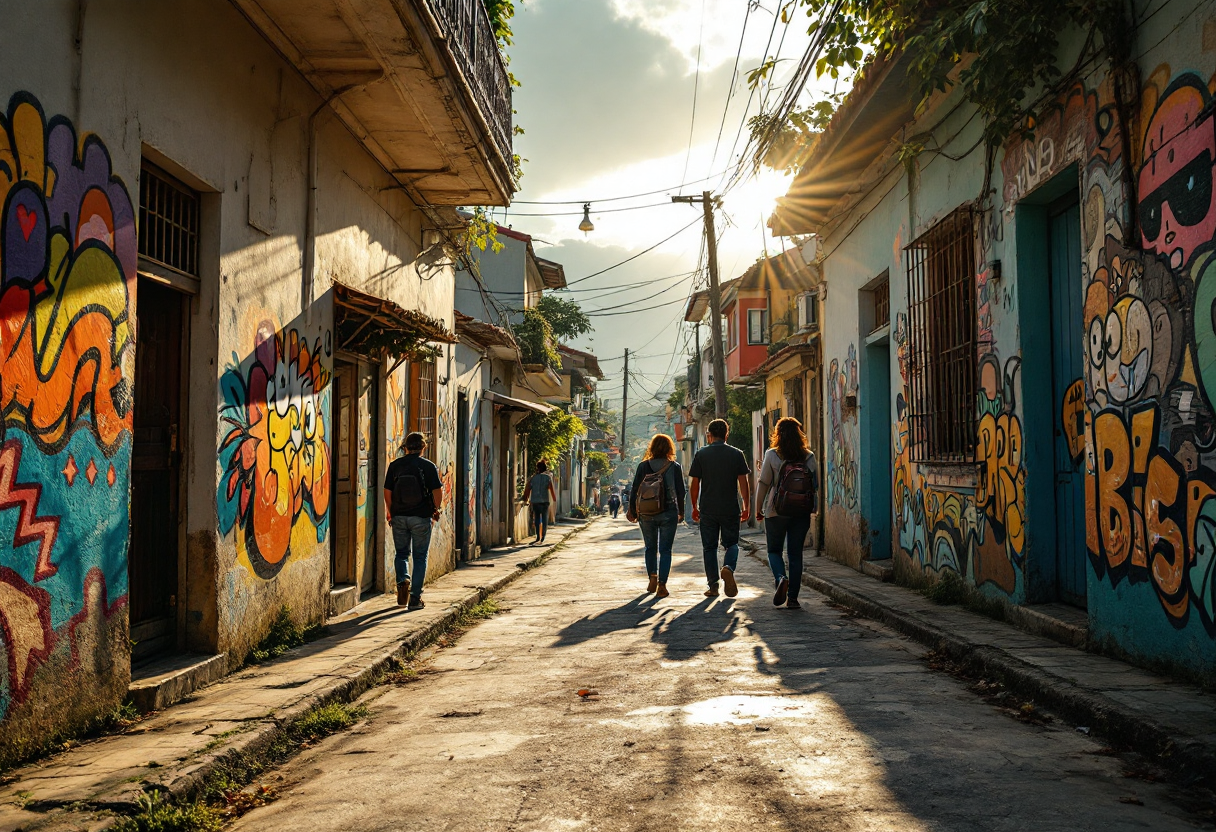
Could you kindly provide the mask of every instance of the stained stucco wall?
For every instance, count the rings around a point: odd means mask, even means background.
[[[0,325],[18,347],[0,368],[6,413],[0,450],[0,626],[0,743],[7,747],[63,729],[117,704],[129,680],[126,563],[136,276],[135,209],[142,156],[152,160],[202,193],[199,293],[190,303],[189,420],[183,437],[186,534],[178,624],[184,649],[228,653],[230,666],[240,662],[284,604],[301,620],[317,621],[325,615],[329,582],[334,280],[452,323],[453,291],[451,269],[419,271],[412,264],[423,247],[422,216],[343,127],[324,112],[317,120],[316,269],[310,292],[302,274],[310,115],[322,102],[227,2],[188,0],[176,3],[50,0],[13,11],[0,33],[0,168]],[[439,363],[439,458],[450,484],[454,433],[448,349]],[[437,528],[432,561],[435,571],[451,567],[451,510]]]

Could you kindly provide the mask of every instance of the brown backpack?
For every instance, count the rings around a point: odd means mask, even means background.
[[[660,470],[646,475],[638,486],[636,491],[635,510],[639,516],[651,517],[663,513],[667,508],[665,481],[665,472],[673,463],[669,460]]]

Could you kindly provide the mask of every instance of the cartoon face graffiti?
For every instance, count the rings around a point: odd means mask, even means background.
[[[219,490],[220,530],[226,534],[239,525],[244,534],[241,541],[256,575],[272,578],[284,565],[291,548],[293,528],[305,511],[317,529],[317,540],[323,539],[329,500],[330,453],[321,416],[324,408],[319,400],[328,388],[330,372],[322,365],[320,337],[312,345],[294,329],[278,332],[268,320],[258,325],[253,355],[240,366],[229,368],[221,382],[224,400],[223,421],[232,427],[219,445],[220,460],[225,472]]]
[[[1201,117],[1210,97],[1205,85],[1192,73],[1180,77],[1164,92],[1153,113],[1144,138],[1142,165],[1139,176],[1139,216],[1144,248],[1164,255],[1173,269],[1183,269],[1198,248],[1210,242],[1216,232],[1216,212],[1213,205],[1213,165],[1216,161],[1216,122],[1209,113]]]

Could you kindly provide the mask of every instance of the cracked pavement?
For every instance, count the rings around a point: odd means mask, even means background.
[[[497,597],[504,611],[421,659],[416,682],[377,687],[363,697],[373,715],[353,729],[322,741],[261,782],[276,788],[279,799],[244,816],[234,828],[268,832],[306,828],[360,830],[700,830],[704,829],[851,830],[1176,830],[1206,828],[1177,803],[1174,787],[1125,776],[1123,761],[1058,719],[1039,726],[1018,721],[924,661],[925,648],[873,622],[844,613],[804,587],[799,611],[771,606],[771,577],[756,559],[740,557],[740,597],[707,599],[696,530],[680,529],[668,599],[646,595],[639,533],[622,518],[601,520]]]

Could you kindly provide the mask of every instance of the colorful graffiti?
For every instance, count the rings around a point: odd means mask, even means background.
[[[828,505],[839,505],[853,511],[857,506],[857,458],[854,440],[857,419],[855,404],[858,387],[856,348],[850,343],[843,367],[837,359],[832,359],[828,374],[829,410],[831,430],[831,449],[827,456],[826,494]],[[851,396],[853,405],[847,401]]]
[[[980,471],[973,487],[964,481],[954,485],[931,483],[925,471],[912,458],[907,404],[911,370],[907,352],[907,321],[905,313],[898,313],[894,330],[897,358],[903,386],[896,399],[894,490],[896,536],[901,554],[917,567],[939,573],[947,569],[971,578],[977,586],[991,585],[1009,596],[1016,592],[1025,543],[1025,481],[1021,423],[1016,413],[1016,392],[1019,384],[1020,358],[1009,358],[1003,365],[992,350],[980,358],[976,460]]]
[[[217,495],[220,533],[226,535],[237,529],[238,552],[246,557],[254,573],[264,579],[274,578],[285,565],[294,547],[303,547],[306,534],[321,542],[327,534],[330,493],[330,452],[325,425],[329,404],[330,370],[325,367],[331,351],[327,337],[318,336],[312,344],[297,329],[278,331],[272,322],[264,319],[256,328],[253,351],[243,362],[235,357],[221,378],[220,418],[227,430],[219,444],[219,462],[222,473]]]
[[[1148,585],[1168,623],[1181,630],[1196,618],[1210,636],[1216,636],[1216,433],[1212,393],[1216,391],[1216,244],[1216,215],[1212,167],[1216,152],[1211,83],[1192,72],[1175,74],[1165,65],[1156,68],[1143,85],[1138,134],[1130,137],[1131,159],[1126,158],[1109,80],[1090,92],[1076,84],[1060,101],[1043,132],[1054,137],[1058,149],[1039,177],[1052,176],[1069,163],[1081,165],[1085,349],[1085,374],[1065,395],[1060,414],[1070,454],[1085,463],[1085,542],[1097,582],[1090,580],[1090,595],[1123,585]],[[1128,163],[1137,187],[1138,248],[1129,246],[1125,231],[1132,218],[1124,186]],[[1013,157],[1026,159],[1026,143],[1007,154],[1006,177]],[[1006,183],[1006,201],[1021,195],[1021,183]]]
[[[17,93],[0,116],[0,345],[0,571],[0,724],[9,723],[37,686],[39,670],[47,665],[103,668],[82,683],[95,693],[115,687],[106,678],[117,661],[84,661],[83,653],[107,650],[99,630],[126,603],[131,407],[134,335],[131,320],[137,261],[135,214],[125,183],[113,173],[109,151],[97,136],[78,137],[71,122],[60,115],[47,120],[39,102],[29,94]],[[41,707],[71,690],[81,690],[64,677],[51,682]]]

